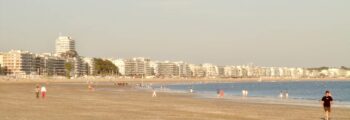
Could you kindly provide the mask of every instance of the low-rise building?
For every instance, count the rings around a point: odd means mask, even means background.
[[[6,66],[6,70],[5,72],[10,75],[25,75],[36,74],[35,65],[35,55],[27,51],[16,50],[12,50],[6,53],[3,53],[3,64],[5,68]]]

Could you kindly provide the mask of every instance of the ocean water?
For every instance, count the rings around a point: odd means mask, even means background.
[[[242,98],[242,89],[248,90],[249,94],[246,98],[252,100],[252,99],[259,100],[264,102],[279,103],[293,103],[300,104],[319,105],[321,99],[324,95],[324,92],[327,90],[331,91],[332,96],[334,99],[335,106],[340,107],[350,107],[350,81],[335,81],[329,80],[327,81],[294,81],[260,82],[241,82],[219,83],[190,83],[177,84],[159,85],[153,86],[158,90],[163,90],[165,89],[169,91],[184,92],[188,93],[191,88],[194,90],[194,94],[200,95],[206,97],[215,97],[218,89],[224,90],[225,94],[225,98],[231,99],[238,98]],[[281,91],[288,91],[288,99],[281,100],[279,96]]]

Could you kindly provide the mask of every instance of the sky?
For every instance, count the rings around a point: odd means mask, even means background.
[[[238,65],[252,63],[261,66],[313,67],[326,66],[335,67],[344,66],[350,66],[350,0],[344,0],[49,0],[0,0],[0,51],[7,51],[14,49],[27,50],[35,53],[54,52],[55,46],[55,41],[59,34],[70,36],[76,40],[76,49],[81,56],[96,57],[128,58],[141,56],[157,60],[184,61],[197,64],[204,63],[211,63],[219,65]]]

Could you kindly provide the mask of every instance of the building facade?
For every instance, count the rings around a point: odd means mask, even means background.
[[[133,58],[131,59],[126,59],[125,62],[125,74],[126,76],[141,77],[151,76],[150,59],[146,58]]]
[[[115,60],[111,60],[112,62],[118,69],[119,74],[123,76],[125,75],[125,61],[122,59],[117,59]]]
[[[56,55],[58,55],[58,56],[62,54],[67,52],[68,51],[75,51],[75,39],[74,41],[71,37],[67,36],[59,36],[56,40]]]
[[[158,75],[156,76],[163,77],[170,77],[179,76],[179,68],[175,63],[167,61],[163,61],[165,62],[159,62],[158,65]]]
[[[5,69],[6,74],[15,75],[25,75],[36,74],[35,59],[35,55],[27,51],[16,50],[12,50],[7,53],[3,53],[3,66],[6,67],[6,71]]]

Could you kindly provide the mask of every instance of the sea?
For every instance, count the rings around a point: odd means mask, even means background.
[[[307,105],[305,106],[320,106],[321,100],[326,90],[329,90],[334,100],[333,106],[338,107],[350,107],[350,81],[330,80],[326,80],[322,81],[316,80],[318,81],[265,81],[259,82],[255,81],[249,82],[231,82],[209,83],[198,82],[190,83],[161,84],[151,86],[158,91],[163,92],[177,92],[193,94],[197,96],[197,97],[217,99],[217,90],[224,90],[224,99],[229,100],[238,100],[242,101],[263,103],[282,104]],[[248,90],[248,96],[242,96],[242,90]],[[288,98],[284,95],[288,92]],[[281,92],[283,96],[281,99]],[[192,89],[192,92],[189,90]]]

